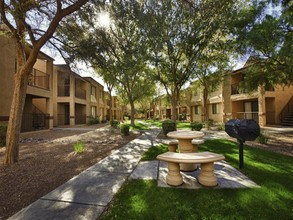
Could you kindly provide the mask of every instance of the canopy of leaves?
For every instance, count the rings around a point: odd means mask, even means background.
[[[289,85],[293,83],[293,1],[269,0],[264,0],[262,1],[251,1],[245,8],[238,12],[237,20],[232,23],[231,28],[233,33],[237,38],[238,51],[243,54],[247,53],[254,57],[251,61],[249,67],[246,71],[245,79],[251,90],[255,89],[260,85],[267,86],[279,84],[284,85]]]

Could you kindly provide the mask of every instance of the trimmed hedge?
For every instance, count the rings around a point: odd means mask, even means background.
[[[129,135],[129,131],[130,127],[128,124],[121,124],[120,126],[120,130],[123,135],[125,136]]]
[[[193,131],[199,131],[203,128],[203,124],[199,122],[191,122],[190,124],[192,132]]]
[[[168,133],[172,131],[174,131],[178,130],[176,128],[176,122],[172,120],[166,119],[168,120],[164,120],[162,123],[162,126],[163,132],[166,136],[167,134]]]

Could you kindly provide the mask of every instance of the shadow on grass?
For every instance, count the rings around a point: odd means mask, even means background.
[[[292,157],[290,157],[246,146],[245,145],[244,156],[245,166],[241,171],[262,187],[260,188],[236,189],[219,189],[207,188],[194,190],[186,189],[180,189],[175,187],[169,188],[165,188],[157,187],[157,181],[152,181],[134,180],[127,182],[117,196],[109,211],[103,215],[101,219],[202,219],[293,219],[293,214],[292,209],[293,205],[292,162]],[[227,162],[238,169],[238,144],[234,142],[225,140],[208,140],[199,147],[200,151],[211,151],[217,153],[224,154]],[[167,149],[160,145],[157,149],[153,149],[152,158]]]

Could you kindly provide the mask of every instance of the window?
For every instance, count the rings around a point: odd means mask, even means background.
[[[198,105],[194,107],[194,113],[195,115],[199,115],[200,113],[200,106]]]
[[[213,104],[212,105],[212,114],[219,114],[219,104],[217,103]]]
[[[96,118],[96,108],[97,107],[93,106],[91,108],[91,116],[94,118]]]
[[[91,88],[91,95],[95,97],[96,95],[96,89],[93,85]]]

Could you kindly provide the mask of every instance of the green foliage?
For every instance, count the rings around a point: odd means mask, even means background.
[[[99,119],[96,117],[91,117],[89,121],[89,123],[90,125],[97,124],[99,123]]]
[[[234,36],[238,36],[236,43],[239,53],[244,54],[250,54],[254,57],[250,61],[247,70],[246,68],[245,80],[248,86],[246,89],[252,91],[258,88],[259,84],[266,87],[279,84],[284,85],[291,85],[293,82],[293,77],[292,73],[293,67],[293,55],[292,51],[293,39],[292,24],[293,26],[292,5],[292,1],[282,1],[278,0],[274,1],[266,0],[261,1],[254,1],[254,4],[248,4],[240,10],[236,19],[231,24],[231,30]]]
[[[188,122],[176,122],[176,127],[177,129],[188,130],[190,129],[190,123]]]
[[[172,131],[176,131],[176,122],[172,120],[166,119],[168,120],[164,120],[162,123],[162,126],[163,132],[166,136],[167,134],[168,133]]]
[[[244,170],[245,174],[262,187],[256,188],[234,189],[233,188],[221,189],[182,189],[174,187],[158,187],[157,181],[134,180],[128,181],[116,195],[115,200],[110,208],[101,218],[102,220],[109,219],[124,219],[292,219],[293,215],[292,210],[293,187],[292,183],[293,179],[292,174],[293,167],[292,162],[292,157],[279,154],[251,147],[244,145],[244,159],[245,163]],[[237,168],[238,168],[238,144],[230,141],[217,139],[219,140],[206,140],[199,150],[208,151],[224,154],[228,163]],[[156,154],[151,157],[156,157]]]
[[[225,123],[221,122],[217,124],[218,130],[221,131],[225,130]]]
[[[125,136],[129,135],[130,125],[126,124],[121,124],[120,126],[120,130],[123,135]]]
[[[199,131],[203,128],[203,124],[199,122],[191,122],[190,124],[192,132],[193,131]]]
[[[165,144],[160,144],[156,146],[154,146],[148,149],[148,151],[143,154],[145,155],[143,155],[141,160],[143,161],[147,161],[156,160],[156,158],[158,155],[168,151],[168,146]]]
[[[120,123],[119,121],[115,120],[111,120],[110,123],[111,127],[114,128],[118,128],[118,127]]]
[[[186,120],[187,118],[187,114],[186,113],[183,113],[179,114],[179,120],[182,121]]]
[[[85,149],[85,143],[83,141],[79,141],[75,143],[74,142],[73,147],[75,152],[78,153],[83,153]]]
[[[214,123],[213,119],[208,119],[205,123],[205,128],[210,129],[210,128]]]
[[[0,124],[0,147],[2,147],[6,145],[6,140],[7,126],[9,125],[5,124]]]
[[[269,137],[263,129],[261,129],[259,137],[257,139],[258,142],[262,144],[267,144],[267,143],[269,139]]]
[[[131,130],[149,130],[150,129],[148,125],[138,122],[135,122],[135,124],[136,125],[132,126],[130,124]]]

